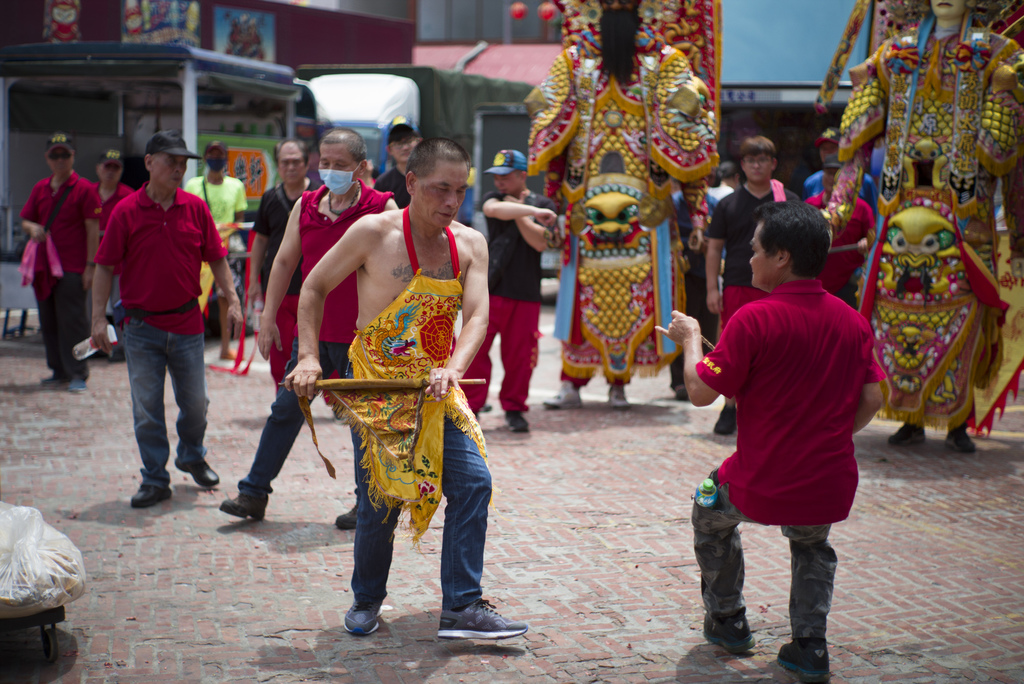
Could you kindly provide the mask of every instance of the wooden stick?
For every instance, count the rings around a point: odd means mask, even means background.
[[[420,389],[430,384],[426,378],[403,379],[330,379],[317,381],[316,389],[333,389],[337,390],[358,389]],[[482,379],[464,379],[458,381],[460,385],[481,385],[486,382]]]
[[[852,244],[834,247],[829,250],[829,254],[835,253],[851,251],[857,250],[858,248],[857,243]]]

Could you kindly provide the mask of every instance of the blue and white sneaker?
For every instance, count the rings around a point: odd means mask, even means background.
[[[521,635],[528,631],[528,623],[510,621],[499,615],[488,601],[481,598],[459,610],[442,610],[437,638],[448,639],[503,639]]]
[[[382,602],[356,602],[351,606],[346,615],[344,623],[345,629],[350,633],[363,636],[368,635],[376,631],[379,626],[378,618],[382,610]]]

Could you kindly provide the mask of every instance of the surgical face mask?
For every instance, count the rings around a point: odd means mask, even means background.
[[[211,171],[218,172],[222,171],[226,168],[227,160],[224,158],[206,158],[205,161],[206,165]]]
[[[319,169],[320,178],[333,194],[343,194],[349,190],[353,184],[353,172],[328,169]]]

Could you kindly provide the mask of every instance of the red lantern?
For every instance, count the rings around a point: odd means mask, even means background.
[[[545,1],[538,6],[538,15],[541,20],[545,22],[551,21],[554,17],[556,12],[556,7],[553,2]]]
[[[512,3],[510,7],[510,13],[513,19],[520,20],[526,16],[527,12],[527,7],[525,3],[520,1]]]

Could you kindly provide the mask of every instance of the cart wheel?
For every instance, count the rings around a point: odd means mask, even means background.
[[[59,641],[55,625],[51,625],[48,629],[45,625],[40,627],[44,657],[50,662],[56,662],[59,657]]]

